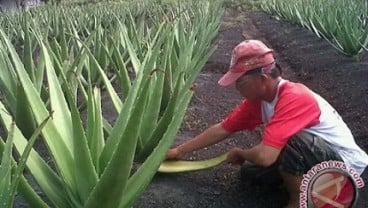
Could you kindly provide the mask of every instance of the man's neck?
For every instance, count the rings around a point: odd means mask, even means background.
[[[275,79],[271,79],[268,84],[267,87],[267,89],[265,95],[263,99],[264,100],[269,103],[273,101],[276,96],[278,89],[278,85],[281,80],[281,77],[279,77]]]

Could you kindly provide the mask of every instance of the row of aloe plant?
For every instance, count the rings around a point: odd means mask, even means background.
[[[272,0],[270,1],[263,1],[262,8],[267,12],[281,17],[293,23],[298,24],[311,30],[319,37],[324,38],[338,50],[347,55],[352,56],[358,59],[364,50],[368,50],[368,2],[364,0],[329,0],[325,1],[311,0],[307,1],[299,0]]]
[[[172,3],[165,6],[142,2],[127,9],[125,2],[114,7],[125,8],[124,12],[116,10],[110,11],[109,20],[98,19],[97,15],[111,7],[100,4],[77,8],[78,12],[85,11],[97,14],[80,28],[77,20],[79,16],[69,14],[65,8],[40,8],[41,18],[55,22],[47,26],[38,17],[37,10],[20,14],[14,17],[19,20],[18,27],[21,35],[1,30],[0,35],[1,90],[0,115],[3,125],[12,139],[19,154],[29,155],[27,162],[27,167],[35,180],[54,207],[130,207],[151,180],[177,133],[193,93],[191,86],[203,66],[214,50],[213,41],[218,31],[222,9],[222,1],[189,1],[178,4]],[[19,191],[33,207],[45,207],[49,206],[34,192],[24,177],[19,176]],[[41,138],[46,145],[53,162],[49,163],[35,150],[30,148],[37,131],[41,131]],[[116,112],[116,122],[111,121],[104,117],[102,110],[105,105],[101,97],[102,92],[108,94]],[[139,162],[138,169],[133,171],[134,160]],[[8,154],[10,139],[7,146],[3,159]],[[104,25],[103,21],[108,21],[114,26]],[[0,166],[9,172],[9,165]],[[13,162],[14,167],[21,167],[22,163],[17,164]],[[82,115],[85,111],[88,116],[85,120]]]

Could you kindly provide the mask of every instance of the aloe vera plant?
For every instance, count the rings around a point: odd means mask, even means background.
[[[367,1],[358,0],[358,1],[349,0],[327,1],[320,1],[314,0],[308,1],[296,0],[283,0],[279,1],[274,0],[270,1],[263,1],[262,8],[269,13],[275,14],[287,20],[312,30],[317,36],[325,39],[339,51],[347,55],[354,57],[358,60],[362,52],[368,48],[368,29],[367,25],[368,19],[368,5]]]
[[[148,90],[139,92],[138,96],[130,96],[132,113],[120,114],[119,120],[127,120],[125,130],[119,121],[113,129],[113,133],[118,128],[120,133],[117,133],[111,136],[110,140],[115,140],[115,136],[119,142],[107,164],[98,172],[92,161],[91,153],[89,149],[85,131],[83,129],[77,106],[73,101],[74,99],[71,90],[67,91],[67,101],[63,96],[61,85],[51,64],[51,60],[47,53],[47,46],[42,46],[45,61],[50,93],[51,107],[54,112],[53,118],[45,127],[42,132],[45,140],[55,161],[57,168],[60,172],[60,176],[51,169],[45,167],[45,162],[34,162],[40,158],[32,154],[29,156],[34,160],[29,160],[29,169],[45,193],[57,207],[79,207],[83,206],[92,207],[94,206],[99,207],[103,204],[108,207],[117,207],[123,200],[123,192],[127,183],[134,155],[134,146],[136,142],[140,119],[144,111],[145,100]],[[30,101],[32,110],[38,123],[40,118],[47,114],[47,108],[36,91],[33,85],[11,46],[7,45],[13,58],[18,62],[16,69],[21,83],[24,88],[27,97]],[[179,126],[184,113],[180,113],[183,114],[177,118],[176,122],[172,122],[165,137],[172,139]],[[188,103],[191,93],[188,91],[177,107],[182,107]],[[137,82],[137,89],[144,85],[146,90],[150,79],[144,81],[142,76],[142,82]],[[157,153],[161,158],[153,158],[156,162],[156,169],[165,154],[161,151]],[[96,102],[93,98],[89,92],[88,102]],[[96,111],[94,117],[101,117],[101,112]],[[17,140],[15,142],[16,147],[21,148]],[[55,191],[62,187],[62,191],[58,193]],[[107,188],[112,192],[105,192]],[[93,141],[96,138],[88,138]],[[121,160],[126,157],[126,161]],[[123,140],[124,137],[129,140]],[[135,105],[138,101],[139,105]],[[99,126],[101,130],[103,126]]]

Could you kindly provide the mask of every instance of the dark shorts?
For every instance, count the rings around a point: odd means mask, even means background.
[[[343,161],[337,152],[325,140],[310,133],[303,132],[297,134],[291,138],[281,152],[278,159],[274,164],[267,168],[255,165],[246,161],[242,167],[241,172],[241,177],[242,181],[251,181],[256,184],[264,183],[267,184],[278,184],[281,179],[279,172],[280,169],[288,173],[296,176],[300,176],[308,172],[313,167],[321,162],[333,160],[336,161]]]
[[[343,161],[339,154],[323,139],[319,137],[309,133],[305,132],[301,132],[290,138],[287,144],[283,149],[280,154],[276,165],[282,170],[293,175],[302,175],[307,172],[314,166],[322,162],[331,160],[338,161]]]

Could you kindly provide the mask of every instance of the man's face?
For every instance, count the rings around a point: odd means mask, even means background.
[[[238,90],[241,95],[245,98],[250,101],[254,100],[260,97],[262,88],[262,84],[261,75],[259,74],[255,74],[251,75],[244,75],[237,80],[236,79],[235,86],[236,90]]]

